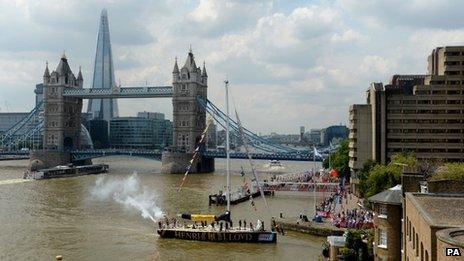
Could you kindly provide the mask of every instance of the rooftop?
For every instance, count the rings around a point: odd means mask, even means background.
[[[448,195],[412,193],[406,193],[406,197],[413,203],[424,218],[431,226],[442,227],[456,227],[464,225],[464,194]]]
[[[397,185],[387,190],[381,192],[375,195],[370,197],[368,200],[373,203],[380,203],[396,205],[401,205],[402,203],[402,187],[401,185]]]

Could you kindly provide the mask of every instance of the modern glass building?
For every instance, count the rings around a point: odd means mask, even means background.
[[[114,73],[110,37],[107,12],[104,8],[101,13],[101,14],[95,59],[93,79],[92,88],[97,89],[109,89],[115,87]],[[109,122],[113,117],[118,117],[118,107],[116,99],[90,99],[88,105],[87,112],[92,113],[93,117],[105,120]]]
[[[117,118],[113,118],[110,123],[110,147],[116,148],[133,149],[163,149],[164,147],[172,144],[172,123],[170,120],[160,119],[152,119],[140,117],[121,117]]]
[[[98,119],[92,119],[94,120],[85,121],[84,126],[86,127],[90,134],[95,149],[102,149],[107,148],[109,147],[108,126],[108,122],[104,120]]]
[[[155,134],[154,131],[154,125],[153,121],[144,118],[136,117],[120,117],[118,118],[113,118],[110,123],[110,146],[115,148],[136,149],[154,149]]]

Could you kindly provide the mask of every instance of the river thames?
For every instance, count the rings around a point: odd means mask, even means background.
[[[144,218],[136,207],[138,200],[154,199],[157,209],[169,215],[185,212],[217,214],[225,210],[220,206],[208,206],[208,194],[215,193],[223,187],[225,181],[224,160],[216,160],[216,172],[209,174],[189,174],[182,190],[177,192],[183,175],[174,175],[160,174],[161,162],[152,160],[124,157],[108,157],[94,160],[94,163],[106,163],[110,165],[110,172],[105,174],[48,180],[28,181],[20,180],[29,161],[0,161],[0,260],[53,260],[56,255],[62,255],[64,260],[316,260],[320,254],[324,238],[290,232],[283,236],[279,236],[277,244],[216,243],[162,239],[156,235],[154,223],[148,218]],[[269,210],[265,208],[262,199],[255,199],[258,211],[253,210],[249,202],[242,203],[231,207],[232,218],[236,221],[240,218],[255,222],[260,217],[269,226],[269,215],[278,216],[281,211],[287,216],[297,216],[301,213],[311,215],[308,211],[313,205],[312,196],[277,195],[268,199]],[[249,169],[247,161],[232,160],[231,167],[233,174],[231,178],[233,187],[242,185],[242,179],[238,173],[242,164],[245,170]],[[313,163],[303,162],[283,162],[288,173],[311,169]],[[132,193],[134,202],[130,201],[122,195],[127,192]],[[255,161],[259,169],[265,161]]]

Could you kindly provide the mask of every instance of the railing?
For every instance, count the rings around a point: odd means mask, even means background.
[[[90,98],[129,98],[144,97],[148,98],[165,97],[172,97],[172,86],[149,86],[145,87],[127,87],[108,89],[86,89],[70,88],[66,88],[63,92],[63,96],[67,97]]]

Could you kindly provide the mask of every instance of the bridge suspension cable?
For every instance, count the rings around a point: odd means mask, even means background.
[[[299,150],[279,145],[271,142],[261,137],[247,129],[243,127],[243,133],[246,138],[250,141],[250,145],[254,147],[268,152],[279,153],[299,153]],[[210,101],[197,96],[197,102],[214,118],[217,123],[223,127],[225,126],[225,122],[227,118],[226,114],[224,113],[216,106]],[[240,129],[238,124],[233,118],[229,118],[231,125],[232,133],[235,137],[240,138]]]
[[[31,137],[38,132],[41,128],[43,124],[43,119],[41,119],[40,114],[42,112],[41,108],[43,104],[43,100],[37,104],[35,108],[28,113],[25,117],[16,123],[4,133],[0,137],[0,144],[4,147],[9,147],[13,146],[19,142],[24,141]]]

